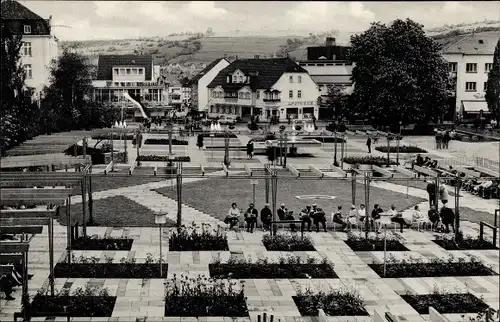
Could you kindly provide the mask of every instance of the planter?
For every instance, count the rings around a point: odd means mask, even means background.
[[[386,264],[386,274],[385,278],[396,278],[419,277],[442,277],[465,276],[484,276],[499,275],[480,262],[451,262],[453,263],[446,262],[434,263],[420,263],[398,264]],[[368,264],[380,277],[384,277],[383,270],[384,272],[384,264]]]
[[[351,170],[353,169],[353,165],[352,165],[348,163],[344,162],[343,165],[342,169],[345,170]]]
[[[384,251],[384,240],[348,240],[344,242],[354,251]],[[409,251],[409,249],[407,248],[397,240],[387,240],[386,249],[388,251]]]
[[[241,296],[177,296],[167,297],[165,300],[165,316],[186,317],[201,317],[206,316],[215,317],[213,316],[221,317],[221,321],[226,317],[248,317],[249,314],[245,298],[242,294]]]
[[[371,164],[359,164],[358,167],[359,170],[364,171],[372,171],[373,167]]]
[[[89,263],[77,263],[73,264],[63,263],[58,263],[54,269],[54,274],[55,278],[112,278],[119,279],[123,278],[130,279],[135,279],[160,278],[160,264],[132,264],[110,263],[97,264]],[[163,276],[167,276],[168,266],[167,264],[163,264]]]
[[[338,278],[338,276],[330,265],[324,264],[276,264],[272,263],[268,264],[252,264],[248,263],[226,264],[209,264],[210,277],[215,278],[225,279],[230,277],[234,279],[280,279],[320,278]]]
[[[169,140],[167,139],[147,139],[144,143],[144,144],[149,145],[169,145]],[[172,145],[185,146],[189,145],[188,144],[188,141],[175,139],[172,139]]]
[[[275,236],[267,235],[264,236],[262,241],[267,251],[316,251],[311,239],[307,237],[303,237],[303,238],[296,234],[284,235],[279,234]]]
[[[171,238],[169,241],[169,251],[229,251],[227,239],[215,239],[209,240],[205,239],[197,241],[193,240],[176,240]]]
[[[368,316],[368,313],[361,303],[354,302],[342,294],[331,296],[327,296],[328,306],[321,306],[327,316]],[[321,296],[317,295],[312,295],[308,296],[291,296],[301,315],[302,316],[318,316],[318,304],[322,302]]]
[[[34,315],[38,312],[48,313],[52,316],[66,316],[65,311],[65,306],[72,317],[111,317],[113,312],[116,300],[116,297],[108,296],[54,296],[36,295],[31,303],[29,311]]]
[[[409,304],[420,314],[429,314],[429,307],[435,308],[439,313],[444,314],[478,313],[483,312],[488,309],[488,305],[469,292],[464,294],[436,294],[414,295],[401,295],[402,298]]]
[[[93,239],[89,238],[85,239],[81,237],[72,241],[72,250],[111,250],[130,251],[134,240],[132,239],[119,239],[113,238]]]

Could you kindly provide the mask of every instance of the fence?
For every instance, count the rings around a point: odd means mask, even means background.
[[[459,156],[457,157],[440,159],[438,162],[441,167],[445,166],[466,165],[475,166],[479,166],[494,171],[499,172],[499,162],[484,158],[480,157],[471,157]]]

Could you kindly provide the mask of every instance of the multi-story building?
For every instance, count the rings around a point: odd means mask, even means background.
[[[178,109],[190,106],[191,102],[191,87],[185,87],[177,84],[171,85],[173,84],[170,84],[168,93],[169,97],[169,104],[173,106],[174,108]]]
[[[342,86],[347,94],[351,92],[353,84],[351,80],[353,64],[349,59],[349,51],[350,47],[336,45],[334,37],[327,37],[325,46],[307,47],[307,60],[298,61],[298,64],[306,70],[317,85],[321,99],[317,102],[320,104],[319,115],[319,119],[330,119],[332,116],[332,112],[326,104],[327,101],[328,87],[334,85]]]
[[[222,70],[230,64],[226,58],[221,58],[214,61],[208,65],[201,71],[191,79],[191,104],[192,108],[198,111],[208,111],[208,101],[209,100],[207,87],[214,79],[219,73]]]
[[[58,39],[52,34],[51,17],[44,19],[21,4],[11,0],[1,1],[1,15],[2,33],[11,33],[17,35],[22,35],[22,45],[20,53],[21,57],[21,61],[26,73],[26,77],[25,86],[32,90],[34,96],[38,96],[42,89],[50,83],[50,64],[58,55]]]
[[[244,59],[236,60],[217,74],[213,81],[207,86],[209,90],[209,103],[210,113],[223,115],[227,114],[247,118],[252,115],[259,116],[260,120],[269,119],[273,116],[277,116],[281,121],[285,121],[289,118],[294,119],[310,119],[313,115],[318,118],[318,100],[319,92],[317,86],[307,71],[289,58],[263,59]]]
[[[169,109],[168,102],[168,84],[164,82],[164,78],[160,74],[160,66],[153,66],[153,59],[151,55],[100,55],[98,59],[97,79],[93,81],[93,100],[101,102],[106,102],[126,109],[126,118],[138,120],[142,117],[140,110],[135,107],[135,105],[123,96],[126,91],[133,98],[145,106],[145,112],[151,116],[166,116]]]
[[[441,51],[443,56],[449,64],[452,76],[456,82],[455,118],[462,119],[468,119],[475,118],[482,112],[487,115],[489,112],[485,98],[488,74],[493,65],[493,56],[495,47],[499,39],[498,32],[487,32],[481,33],[465,35],[457,41],[446,46]]]

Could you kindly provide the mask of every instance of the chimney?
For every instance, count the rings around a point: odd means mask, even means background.
[[[227,54],[224,54],[224,58],[228,59],[227,58]]]
[[[332,46],[335,46],[335,41],[336,41],[334,37],[326,37],[325,46],[325,57],[329,60],[330,60],[334,59],[332,55]]]
[[[255,55],[254,56],[255,59],[259,59],[261,57],[257,54]]]

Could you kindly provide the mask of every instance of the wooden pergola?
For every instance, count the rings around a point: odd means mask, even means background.
[[[28,264],[29,242],[22,241],[20,242],[4,242],[0,243],[0,264],[3,264],[0,267],[0,274],[2,274],[1,269],[5,268],[12,271],[13,267],[14,266],[9,264],[20,263],[22,267],[22,300],[21,302],[23,307],[29,307],[28,280]],[[25,320],[29,320],[28,319],[27,311],[25,309]]]

